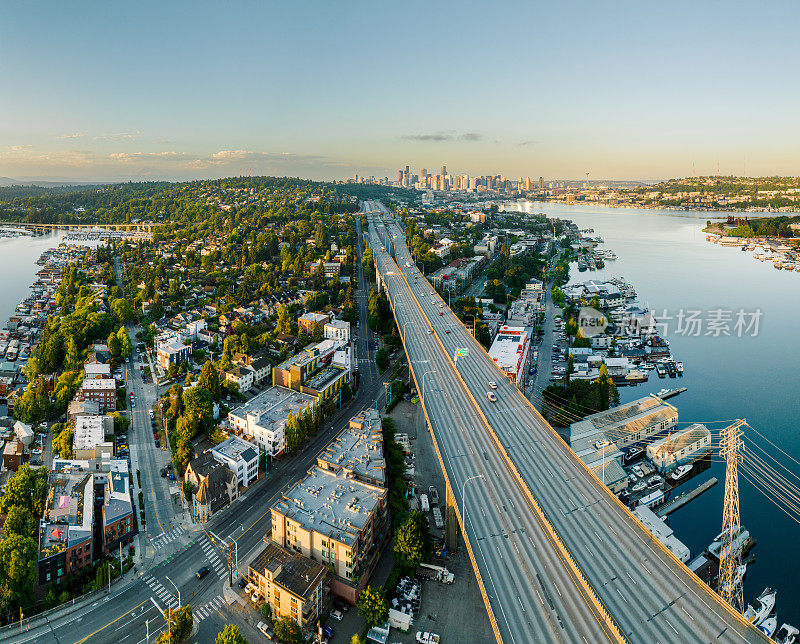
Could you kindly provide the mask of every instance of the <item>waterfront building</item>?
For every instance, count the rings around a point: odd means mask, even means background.
[[[585,440],[613,443],[621,448],[633,445],[674,428],[678,421],[678,412],[675,407],[655,396],[647,396],[598,413],[592,414],[577,422],[570,425],[570,445],[578,441]]]
[[[661,471],[668,471],[688,462],[701,453],[711,449],[711,433],[705,425],[696,423],[680,431],[671,432],[668,436],[652,442],[646,449],[647,455]]]

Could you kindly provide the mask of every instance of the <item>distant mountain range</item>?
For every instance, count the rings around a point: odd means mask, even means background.
[[[59,180],[53,180],[31,179],[26,180],[9,178],[0,176],[0,187],[23,186],[57,187],[75,185],[96,185],[110,183],[109,181],[94,181],[67,179]]]

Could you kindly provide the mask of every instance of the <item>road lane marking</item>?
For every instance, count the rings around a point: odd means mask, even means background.
[[[143,601],[124,613],[114,620],[103,626],[84,638],[79,640],[77,644],[81,644],[87,641],[93,637],[106,628],[114,624],[144,604],[149,600],[145,599]]]

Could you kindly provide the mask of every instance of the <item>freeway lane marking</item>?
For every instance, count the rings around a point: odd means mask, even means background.
[[[143,600],[143,601],[104,626],[98,629],[86,637],[80,640],[77,644],[81,644],[85,642],[93,637],[106,628],[114,624],[147,602],[149,600]]]

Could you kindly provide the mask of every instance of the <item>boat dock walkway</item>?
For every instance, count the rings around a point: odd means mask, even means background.
[[[668,515],[679,509],[702,494],[716,485],[718,481],[716,477],[712,477],[697,487],[678,496],[655,511],[658,516],[663,517]]]
[[[687,391],[687,387],[682,387],[678,388],[672,389],[657,397],[664,400],[678,395],[683,392]]]

